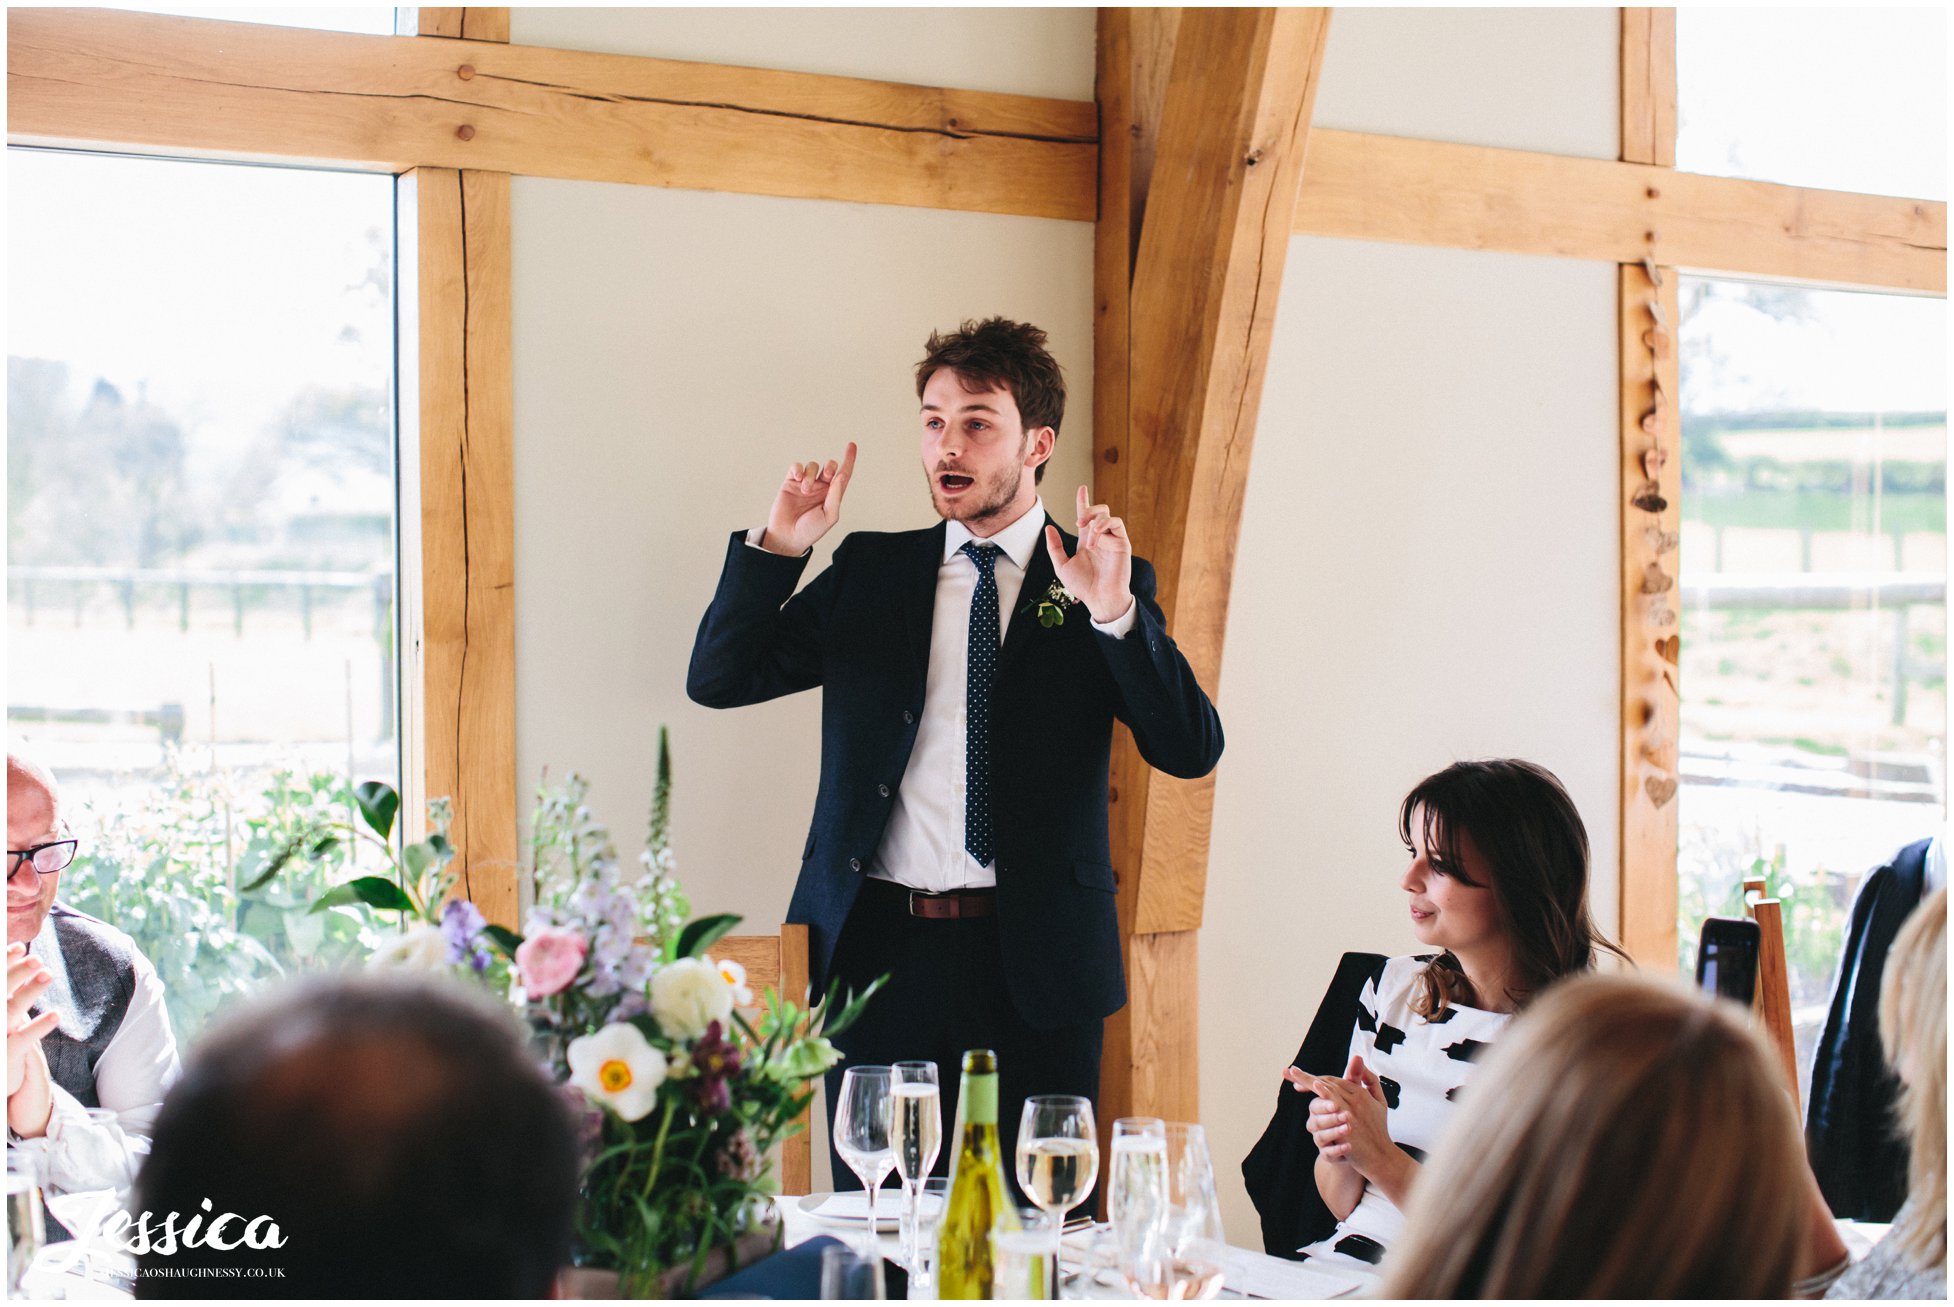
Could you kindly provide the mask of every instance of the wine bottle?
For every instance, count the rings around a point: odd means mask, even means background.
[[[1017,1228],[1018,1220],[1007,1189],[998,1128],[998,1079],[996,1054],[988,1049],[967,1051],[962,1066],[956,1125],[958,1148],[952,1163],[948,1200],[938,1233],[937,1292],[940,1299],[990,1299],[993,1274],[990,1236],[994,1227]]]

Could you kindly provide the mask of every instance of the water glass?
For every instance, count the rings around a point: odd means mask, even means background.
[[[6,1173],[7,1221],[10,1238],[7,1269],[8,1298],[22,1297],[22,1284],[30,1265],[45,1243],[45,1219],[37,1176],[30,1171],[13,1169],[12,1160]]]
[[[882,1258],[872,1251],[866,1253],[839,1243],[822,1250],[821,1263],[820,1296],[822,1300],[884,1300],[886,1295]]]
[[[867,1219],[863,1250],[873,1254],[877,1246],[876,1193],[896,1163],[891,1136],[893,1071],[890,1066],[863,1066],[846,1069],[834,1119],[836,1149],[865,1187],[867,1203]]]
[[[940,1153],[942,1128],[940,1088],[936,1063],[926,1061],[897,1062],[892,1069],[892,1142],[895,1168],[904,1188],[902,1247],[905,1261],[912,1269],[921,1256],[914,1239],[923,1186],[929,1178]]]
[[[993,1266],[992,1297],[999,1300],[1048,1300],[1053,1296],[1051,1287],[1059,1256],[1061,1219],[1050,1212],[1035,1207],[1017,1210],[1017,1226],[999,1223],[990,1234]]]
[[[1203,1129],[1198,1124],[1167,1124],[1161,1139],[1165,1164],[1164,1205],[1157,1219],[1148,1222],[1145,1234],[1121,1243],[1122,1270],[1132,1291],[1142,1298],[1187,1300],[1215,1298],[1222,1290],[1225,1244],[1211,1158]]]

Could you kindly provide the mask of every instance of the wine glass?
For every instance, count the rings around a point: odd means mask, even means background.
[[[907,1061],[894,1064],[891,1132],[895,1167],[903,1185],[902,1246],[912,1276],[920,1260],[920,1224],[918,1219],[924,1184],[934,1167],[940,1151],[942,1130],[940,1090],[937,1065],[928,1061]]]
[[[1017,1142],[1016,1168],[1019,1187],[1031,1201],[1053,1218],[1054,1225],[1062,1229],[1066,1212],[1086,1199],[1097,1180],[1099,1158],[1093,1107],[1087,1098],[1065,1095],[1041,1095],[1028,1098],[1023,1107]]]
[[[1157,1117],[1118,1118],[1113,1125],[1111,1162],[1109,1168],[1109,1216],[1123,1258],[1137,1253],[1155,1227],[1164,1220],[1167,1204],[1166,1165],[1166,1123]]]
[[[867,1223],[864,1247],[872,1252],[876,1246],[876,1197],[878,1189],[896,1163],[891,1138],[892,1068],[885,1065],[846,1068],[835,1116],[835,1143],[837,1151],[864,1185],[867,1199]]]

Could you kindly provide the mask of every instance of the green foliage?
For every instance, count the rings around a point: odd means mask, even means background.
[[[217,1011],[287,973],[363,960],[375,943],[366,924],[343,914],[310,916],[309,903],[355,871],[349,845],[304,837],[322,814],[346,810],[350,803],[343,777],[278,770],[261,793],[235,798],[233,778],[189,771],[173,758],[161,790],[118,810],[89,810],[82,829],[95,828],[62,881],[61,900],[127,932],[158,970],[179,1044],[188,1045]],[[246,895],[239,882],[273,864],[293,864],[289,874],[262,894]],[[303,847],[309,856],[297,859],[286,851]]]

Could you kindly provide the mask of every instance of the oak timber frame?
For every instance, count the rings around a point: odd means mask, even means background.
[[[1674,964],[1675,809],[1644,810],[1641,747],[1648,667],[1631,569],[1644,529],[1626,510],[1654,373],[1639,319],[1643,257],[1662,267],[1944,295],[1946,204],[1676,173],[1673,10],[1623,10],[1623,157],[1599,160],[1308,128],[1328,11],[1101,10],[1097,104],[511,45],[507,8],[399,10],[407,35],[374,37],[112,11],[16,9],[9,12],[9,143],[160,155],[354,166],[401,175],[401,245],[417,284],[402,303],[402,722],[409,813],[428,795],[452,794],[469,888],[493,918],[512,924],[517,902],[508,178],[532,175],[1095,221],[1095,482],[1160,568],[1163,601],[1203,683],[1215,689],[1241,501],[1287,232],[1611,261],[1623,268],[1623,934],[1638,957]],[[1123,732],[1115,753],[1112,836],[1133,1001],[1109,1022],[1102,1120],[1134,1112],[1198,1121],[1195,988],[1213,787],[1148,774]],[[1166,356],[1155,300],[1198,294],[1196,347],[1172,359],[1194,403],[1177,421],[1152,365]]]

